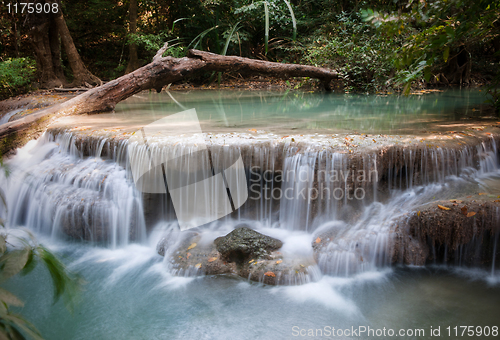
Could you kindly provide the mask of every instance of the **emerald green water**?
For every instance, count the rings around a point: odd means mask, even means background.
[[[294,329],[324,329],[330,327],[349,329],[362,326],[377,329],[411,330],[424,329],[424,336],[403,336],[402,339],[432,339],[429,329],[441,327],[442,339],[457,339],[444,333],[447,326],[499,326],[500,290],[498,277],[489,279],[487,274],[480,271],[459,271],[440,268],[399,268],[365,273],[351,278],[324,277],[318,282],[292,287],[270,287],[224,276],[191,278],[173,277],[166,273],[159,255],[150,247],[134,245],[115,250],[69,245],[51,245],[66,257],[66,262],[81,273],[87,281],[81,300],[72,315],[59,303],[52,305],[52,289],[48,273],[41,266],[29,277],[14,278],[6,287],[20,296],[27,304],[21,312],[38,327],[47,339],[103,339],[274,339],[317,338],[304,336],[294,336]],[[360,337],[335,336],[340,339],[388,339],[364,335]]]
[[[132,97],[118,104],[114,112],[110,113],[88,116],[68,117],[59,121],[56,125],[85,126],[99,129],[108,129],[119,128],[131,131],[168,115],[195,108],[204,133],[238,133],[254,130],[281,135],[304,134],[364,133],[371,134],[421,134],[433,130],[437,131],[450,129],[450,125],[461,125],[493,118],[491,110],[482,105],[487,99],[483,92],[476,90],[450,90],[417,96],[337,94],[333,93],[307,93],[295,91],[281,92],[194,90],[196,91],[143,92]]]

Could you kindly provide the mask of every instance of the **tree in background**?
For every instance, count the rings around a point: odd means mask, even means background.
[[[60,41],[61,41],[66,53],[73,75],[73,79],[70,86],[98,85],[102,82],[88,70],[83,63],[73,41],[62,12],[61,2],[58,0],[36,0],[34,4],[50,4],[52,9],[58,9],[49,13],[36,13],[28,14],[27,19],[29,30],[30,41],[35,52],[38,69],[40,73],[40,83],[41,87],[50,88],[58,86],[68,85],[61,66],[61,60]]]
[[[343,74],[345,87],[347,91],[378,92],[409,91],[412,86],[486,84],[494,81],[499,58],[498,53],[500,47],[498,0],[481,0],[472,2],[468,0],[299,0],[99,0],[77,1],[62,0],[64,18],[80,58],[92,73],[106,80],[113,79],[149,61],[166,40],[171,46],[164,54],[176,57],[185,56],[188,49],[193,47],[215,53],[248,57],[329,67],[338,70]],[[40,55],[55,55],[44,59],[46,68],[40,70],[44,81],[59,84],[72,77],[72,68],[66,46],[58,51],[59,29],[53,20],[39,18],[40,22],[48,21],[49,25],[41,26],[37,42]],[[0,36],[0,57],[28,57],[34,51],[27,48],[25,18],[0,11]]]
[[[129,43],[129,58],[126,70],[125,71],[126,74],[131,72],[140,67],[140,63],[138,57],[137,48],[137,44],[133,41]],[[138,0],[130,0],[129,9],[129,33],[131,36],[137,34],[137,24]]]

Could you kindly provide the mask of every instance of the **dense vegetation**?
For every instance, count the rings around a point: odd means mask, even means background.
[[[497,86],[499,82],[500,40],[500,0],[418,0],[361,0],[357,1],[309,0],[129,0],[122,1],[113,0],[62,1],[62,8],[67,24],[81,58],[90,71],[104,80],[115,78],[132,69],[148,62],[165,41],[170,41],[169,55],[181,57],[192,47],[221,54],[238,55],[281,62],[304,63],[334,68],[342,72],[344,79],[344,88],[351,91],[372,92],[409,91],[413,88],[426,86],[487,84]],[[2,10],[0,17],[0,58],[5,62],[14,62],[16,58],[35,58],[31,46],[29,28],[22,14],[12,15]],[[0,66],[1,96],[12,95],[18,88],[27,89],[26,85],[8,80]],[[29,78],[30,68],[17,68],[8,79]],[[72,76],[65,52],[61,49],[62,67],[67,78],[71,80]]]

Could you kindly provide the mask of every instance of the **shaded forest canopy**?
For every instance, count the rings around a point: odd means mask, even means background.
[[[0,13],[0,61],[12,63],[0,68],[1,85],[0,90],[3,97],[27,90],[34,84],[44,87],[96,85],[100,80],[109,81],[148,63],[166,40],[170,44],[165,56],[184,57],[190,47],[219,54],[240,56],[271,61],[311,65],[329,68],[340,72],[345,90],[367,92],[408,91],[413,87],[444,85],[498,84],[500,52],[500,0],[447,0],[415,1],[369,0],[365,1],[331,0],[182,0],[97,0],[83,1],[38,0],[30,2],[58,4],[62,12],[45,14],[8,13],[5,2]],[[55,78],[48,79],[39,50],[44,43],[51,55]],[[196,76],[192,81],[201,83],[215,80],[213,72]],[[78,58],[83,62],[78,67]]]

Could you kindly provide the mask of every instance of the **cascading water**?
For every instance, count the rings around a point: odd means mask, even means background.
[[[3,173],[1,180],[3,190],[7,193],[8,221],[9,226],[25,225],[37,231],[59,237],[65,234],[73,237],[96,242],[103,242],[113,248],[128,244],[130,240],[141,241],[146,237],[143,211],[141,197],[127,178],[126,170],[114,162],[104,160],[97,157],[80,158],[76,147],[68,136],[55,140],[45,135],[39,142],[31,142],[17,153],[19,154],[7,164],[10,174],[7,178]]]
[[[179,231],[174,210],[167,194],[141,194],[133,184],[130,156],[132,152],[133,163],[147,161],[153,152],[185,152],[193,147],[189,139],[152,141],[147,148],[129,141],[127,131],[102,135],[87,133],[84,122],[78,129],[53,127],[37,142],[31,142],[7,162],[11,175],[0,174],[0,186],[6,194],[8,211],[0,211],[10,226],[23,225],[35,230],[40,240],[65,255],[71,269],[80,271],[89,283],[83,300],[72,320],[59,305],[52,306],[45,293],[50,288],[43,279],[35,283],[22,278],[14,279],[11,289],[25,293],[27,315],[48,338],[81,339],[96,338],[238,338],[243,332],[251,338],[287,338],[294,326],[302,327],[331,325],[337,327],[365,326],[395,328],[436,326],[435,315],[443,327],[453,324],[495,325],[499,305],[498,282],[500,208],[489,205],[489,221],[479,218],[470,241],[450,250],[451,242],[414,245],[420,232],[430,239],[432,230],[403,230],[405,224],[439,202],[475,195],[472,199],[488,198],[500,190],[500,179],[497,135],[475,137],[453,134],[436,143],[420,137],[347,134],[292,135],[255,132],[234,133],[218,132],[204,134],[214,172],[237,153],[242,154],[250,196],[244,206],[228,216],[210,224],[184,232]],[[264,287],[224,276],[203,276],[206,268],[177,266],[168,259],[186,257],[186,249],[196,243],[190,252],[212,244],[214,239],[227,234],[242,223],[262,233],[283,241],[280,256],[307,270],[307,274],[287,269],[276,273],[280,287]],[[417,246],[428,246],[428,261],[414,264],[435,264],[426,267],[398,266],[412,263],[412,251],[422,250]],[[67,235],[92,242],[67,242]],[[164,257],[158,256],[156,247],[161,239]],[[470,259],[479,248],[481,257]],[[413,239],[403,240],[406,231]],[[228,117],[227,122],[234,123],[235,117]],[[454,270],[441,264],[456,266]]]
[[[211,152],[210,165],[222,164],[224,157],[240,151],[247,167],[247,182],[250,193],[248,203],[231,216],[220,221],[214,225],[236,225],[241,222],[257,221],[256,228],[269,227],[292,231],[305,231],[310,239],[326,234],[328,245],[317,250],[316,256],[322,272],[333,276],[350,276],[356,273],[391,265],[394,230],[393,221],[417,205],[436,198],[453,198],[476,177],[498,173],[497,145],[493,137],[475,146],[465,145],[457,149],[440,147],[410,148],[396,148],[357,155],[312,147],[302,150],[293,145],[269,143],[262,146],[250,146],[232,141],[230,147],[217,144],[211,136],[206,135]],[[56,131],[43,137],[37,144],[26,147],[9,164],[14,170],[13,175],[2,182],[7,183],[10,225],[27,225],[34,229],[55,235],[65,234],[78,238],[106,243],[113,247],[127,244],[130,240],[145,241],[147,228],[151,229],[153,225],[146,226],[141,194],[135,188],[131,180],[129,159],[136,164],[148,161],[153,153],[170,152],[174,154],[191,153],[192,143],[188,140],[174,143],[165,140],[145,146],[104,138],[80,139],[72,133]],[[160,219],[171,225],[174,215],[159,211]],[[164,185],[163,178],[157,175],[157,186]],[[104,160],[103,155],[113,160]]]

